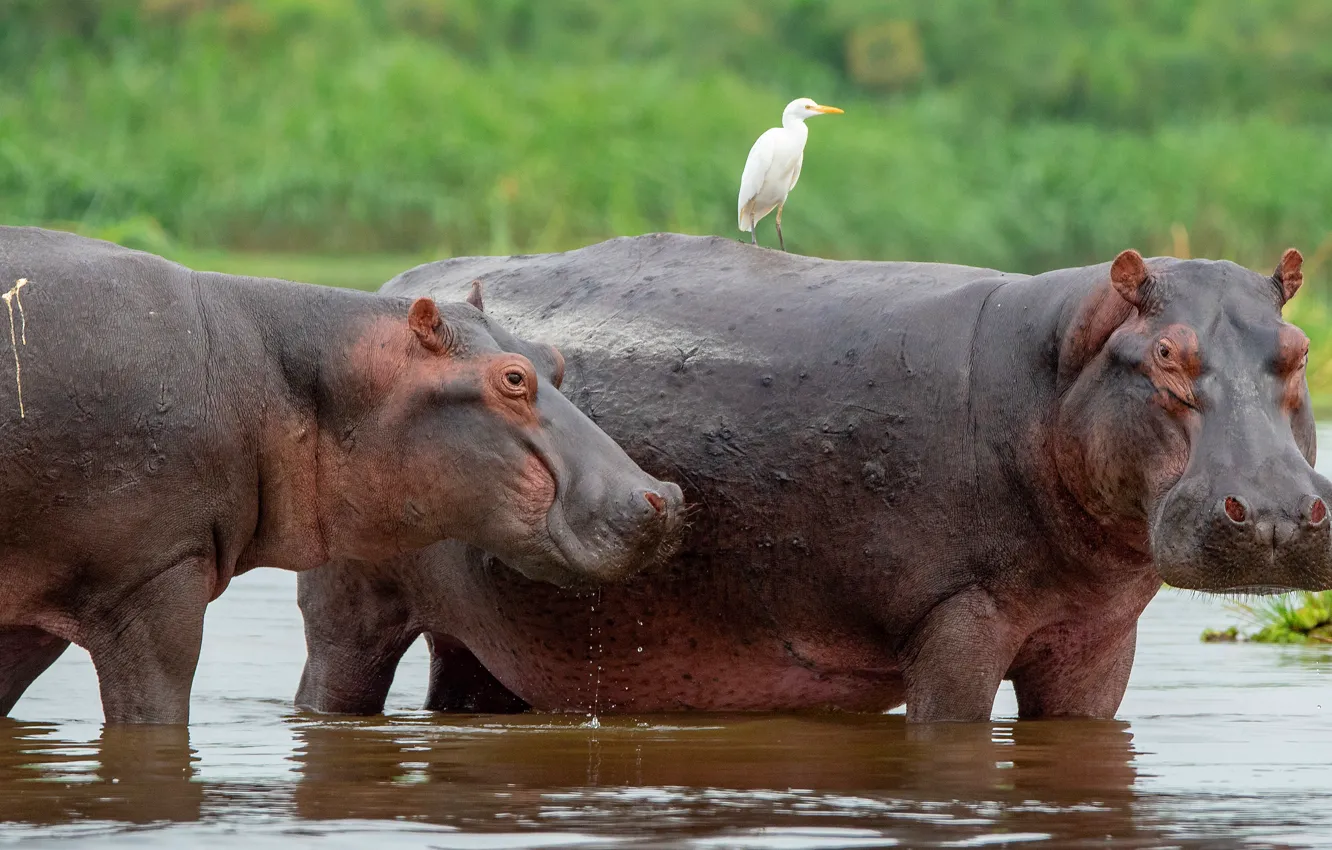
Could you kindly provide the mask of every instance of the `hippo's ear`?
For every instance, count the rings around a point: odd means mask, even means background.
[[[1282,298],[1282,304],[1286,303],[1296,294],[1303,282],[1302,267],[1303,258],[1300,252],[1293,247],[1285,251],[1276,271],[1272,274],[1272,279]]]
[[[560,351],[555,346],[548,346],[552,355],[553,363],[553,367],[551,379],[553,385],[557,390],[561,387],[565,371],[565,359]]]
[[[1124,300],[1136,307],[1140,307],[1143,300],[1144,285],[1150,281],[1150,274],[1141,255],[1135,250],[1129,249],[1120,253],[1112,264],[1110,273],[1112,285]]]
[[[415,300],[409,311],[408,324],[424,348],[434,353],[443,353],[448,347],[448,329],[443,320],[434,301],[426,296]]]
[[[484,312],[484,306],[482,290],[482,283],[479,279],[473,281],[468,295],[466,301],[479,311]]]

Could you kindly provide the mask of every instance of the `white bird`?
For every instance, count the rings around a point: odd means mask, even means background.
[[[844,113],[841,108],[820,105],[810,98],[798,98],[787,105],[782,115],[782,126],[769,129],[760,136],[751,148],[742,175],[738,201],[739,230],[751,233],[751,243],[757,244],[755,233],[758,222],[776,207],[776,228],[781,248],[785,251],[781,228],[782,209],[790,191],[795,187],[800,174],[808,131],[805,119],[819,115]]]

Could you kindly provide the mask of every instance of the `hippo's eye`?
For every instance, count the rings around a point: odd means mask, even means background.
[[[1169,343],[1162,339],[1158,344],[1157,354],[1163,359],[1169,359],[1171,355],[1172,349]]]
[[[537,389],[536,380],[528,363],[511,361],[502,365],[492,374],[492,378],[498,391],[503,395],[516,399],[525,399],[534,400]]]

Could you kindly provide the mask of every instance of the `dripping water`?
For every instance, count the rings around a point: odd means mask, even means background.
[[[594,592],[590,610],[587,653],[589,689],[592,695],[586,726],[599,729],[600,690],[603,667],[603,638],[599,611],[602,601],[602,591],[599,586]]]

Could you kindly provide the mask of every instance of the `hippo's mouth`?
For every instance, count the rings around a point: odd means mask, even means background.
[[[581,536],[573,531],[566,517],[562,499],[558,495],[547,514],[547,526],[550,539],[558,552],[562,577],[544,579],[561,586],[574,586],[620,581],[642,572],[649,572],[663,565],[678,549],[683,539],[684,527],[675,507],[671,507],[661,521],[632,534],[617,532],[605,523],[596,523],[594,533]]]
[[[588,585],[614,578],[617,572],[616,561],[624,559],[623,545],[610,538],[609,529],[597,523],[595,533],[585,538],[574,531],[568,519],[566,506],[570,490],[570,476],[562,474],[562,467],[540,440],[530,440],[529,449],[540,462],[554,484],[555,495],[545,512],[545,532],[536,557],[530,563],[510,564],[529,578],[546,582],[561,587],[574,587]]]
[[[661,482],[634,469],[642,479],[622,474],[612,466],[610,474],[594,467],[580,478],[569,472],[559,453],[546,443],[543,435],[530,433],[524,439],[532,456],[537,459],[554,486],[554,494],[544,513],[544,528],[534,527],[526,557],[517,562],[506,559],[507,564],[532,579],[566,587],[621,581],[662,564],[678,549],[684,535],[683,504],[678,486]],[[623,462],[633,468],[627,456]]]
[[[574,531],[567,514],[566,488],[556,475],[556,496],[547,512],[546,521],[548,536],[558,554],[560,577],[545,579],[562,587],[621,581],[645,571],[651,571],[661,566],[678,550],[684,535],[682,505],[662,499],[652,507],[662,513],[650,520],[630,521],[630,526],[617,528],[614,523],[604,518],[592,523],[582,535]]]

